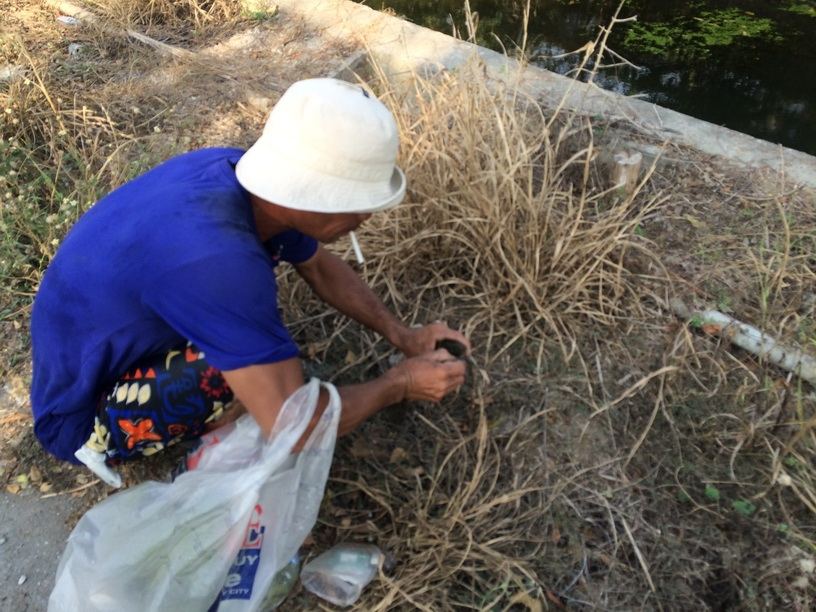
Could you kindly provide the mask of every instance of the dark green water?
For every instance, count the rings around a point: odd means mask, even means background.
[[[673,0],[627,0],[619,17],[637,16],[637,23],[617,24],[610,39],[610,47],[643,69],[624,67],[606,70],[596,80],[597,84],[626,95],[634,95],[693,116],[816,155],[816,0],[704,0],[688,2]],[[528,33],[528,50],[536,63],[565,75],[574,72],[579,56],[555,57],[577,49],[596,36],[601,25],[606,25],[620,3],[616,0],[533,0]],[[479,14],[479,43],[495,49],[500,48],[496,36],[509,48],[521,38],[523,0],[470,0],[471,8]],[[390,7],[411,21],[451,34],[453,24],[464,32],[463,0],[372,0],[366,3],[374,8]]]

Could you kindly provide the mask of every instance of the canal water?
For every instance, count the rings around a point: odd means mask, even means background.
[[[599,85],[626,95],[633,95],[708,121],[816,155],[816,0],[627,0],[620,13],[621,18],[637,16],[637,22],[616,24],[608,45],[638,68],[625,66],[606,70],[595,80]],[[568,54],[596,37],[601,26],[608,24],[619,4],[619,0],[532,0],[528,32],[527,53],[535,63],[562,74],[574,75],[580,56]],[[521,40],[524,0],[470,0],[471,9],[478,13],[478,42],[494,49],[511,48]],[[388,8],[418,24],[449,34],[454,27],[465,33],[463,0],[368,0],[372,8]]]

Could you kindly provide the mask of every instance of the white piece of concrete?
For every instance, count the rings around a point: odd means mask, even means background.
[[[297,16],[326,36],[347,42],[357,40],[367,47],[372,57],[391,75],[454,69],[478,54],[491,77],[519,83],[521,90],[554,105],[565,99],[565,108],[588,115],[627,120],[644,132],[680,145],[689,146],[707,154],[720,157],[753,169],[769,169],[786,175],[792,183],[816,188],[816,157],[759,139],[640,100],[600,89],[596,85],[579,82],[534,66],[521,67],[519,63],[499,53],[405,21],[348,0],[274,0],[283,15]]]
[[[0,67],[0,82],[7,81],[11,81],[22,76],[24,73],[24,67],[17,65],[4,65]]]

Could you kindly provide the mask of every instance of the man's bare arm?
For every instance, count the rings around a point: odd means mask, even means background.
[[[470,344],[465,336],[441,323],[436,323],[420,328],[410,328],[401,323],[388,309],[351,267],[339,257],[319,246],[315,255],[307,261],[296,266],[297,271],[307,282],[321,299],[342,313],[384,336],[389,342],[409,356],[414,356],[434,350],[437,341],[447,337],[463,344],[469,352]]]
[[[425,356],[408,359],[391,369],[381,376],[366,383],[344,386],[338,389],[342,404],[338,435],[342,436],[354,430],[365,420],[383,408],[406,399],[437,402],[464,382],[465,364],[453,359],[445,351],[440,350]],[[294,358],[277,363],[256,365],[223,372],[227,382],[258,424],[265,436],[269,435],[285,400],[304,383],[300,360]],[[328,395],[321,391],[320,402],[311,423],[295,450],[299,449],[308,437],[327,405]]]

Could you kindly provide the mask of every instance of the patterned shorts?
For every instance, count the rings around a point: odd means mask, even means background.
[[[98,406],[94,430],[85,445],[95,452],[105,453],[110,461],[125,460],[153,454],[179,441],[199,437],[208,429],[208,425],[221,417],[226,406],[234,397],[221,372],[207,363],[204,354],[190,344],[164,354],[141,360],[122,376],[103,397]]]

